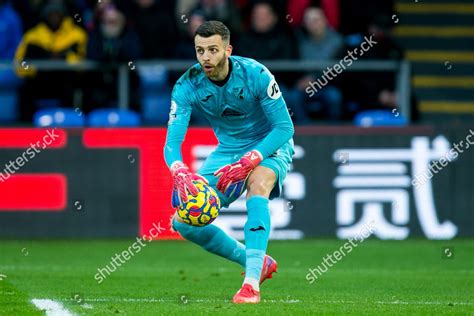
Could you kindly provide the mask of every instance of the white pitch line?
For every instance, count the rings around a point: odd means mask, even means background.
[[[32,302],[37,308],[45,312],[47,316],[73,316],[74,314],[67,310],[62,304],[52,300],[48,299],[33,299]]]
[[[93,309],[93,306],[89,304],[85,303],[86,304],[81,304],[80,306],[85,309]]]
[[[86,298],[82,300],[85,302],[127,302],[150,303],[165,303],[181,301],[178,298],[174,299],[166,298],[168,299],[160,298],[161,299],[153,298]],[[215,300],[207,299],[195,299],[187,298],[187,301],[191,303],[214,303],[231,302],[227,299],[222,300],[214,299]],[[284,299],[276,300],[278,299],[273,300],[263,299],[262,302],[277,303],[300,303],[300,300],[289,299],[285,300]],[[63,299],[59,301],[74,301],[71,299]],[[182,302],[186,305],[187,303]]]
[[[180,301],[179,298],[174,299],[166,298],[97,298],[82,299],[85,302],[126,302],[149,303],[167,303]],[[376,301],[371,303],[393,305],[446,305],[451,304],[455,306],[458,305],[474,305],[474,302],[461,302],[421,301]],[[326,304],[360,304],[362,301],[333,300],[304,300],[304,301],[296,299],[262,299],[262,302],[271,303],[301,303],[308,302]],[[187,298],[187,302],[192,303],[227,303],[231,301],[227,299],[220,300],[216,299],[197,299]],[[70,301],[73,299],[67,298],[59,301]]]

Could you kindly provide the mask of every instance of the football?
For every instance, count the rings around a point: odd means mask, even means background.
[[[208,185],[200,181],[193,181],[199,192],[197,196],[188,195],[188,202],[182,204],[177,210],[179,217],[187,224],[195,226],[204,226],[213,222],[218,216],[220,208],[220,200],[215,190]]]

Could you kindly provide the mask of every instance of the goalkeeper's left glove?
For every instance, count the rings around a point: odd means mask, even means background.
[[[217,185],[218,190],[228,197],[238,198],[245,189],[245,183],[248,177],[255,167],[263,160],[261,154],[257,150],[253,150],[248,152],[236,162],[225,166],[216,171],[214,175],[219,178]]]

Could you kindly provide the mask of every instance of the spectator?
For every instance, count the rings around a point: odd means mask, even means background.
[[[302,30],[298,33],[298,44],[300,53],[300,57],[304,60],[311,60],[322,61],[332,59],[340,55],[344,45],[342,36],[329,26],[323,11],[319,8],[315,7],[308,7],[305,11]]]
[[[297,52],[293,39],[285,29],[279,25],[278,16],[270,3],[264,2],[260,2],[253,7],[251,15],[251,26],[250,30],[244,33],[237,45],[237,53],[247,57],[254,58],[258,60],[283,59],[292,59],[297,57]]]
[[[364,54],[363,58],[370,59],[376,59],[399,60],[403,58],[403,52],[402,50],[393,38],[391,31],[392,20],[387,16],[382,15],[377,17],[369,24],[368,29],[367,35],[368,37],[372,36],[377,43],[369,50]]]
[[[97,29],[101,23],[103,12],[107,9],[112,6],[116,8],[121,12],[132,12],[136,7],[132,1],[128,0],[87,0],[89,4],[83,13],[83,21],[86,31],[90,33]],[[83,0],[76,0],[79,1],[85,1]]]
[[[341,55],[344,44],[342,36],[330,27],[322,10],[316,7],[308,7],[304,14],[303,27],[298,33],[298,43],[300,55],[302,60],[311,61],[326,61],[336,59]],[[319,91],[311,98],[304,92],[308,86],[309,81],[315,81],[322,73],[315,74],[311,73],[298,80],[296,87],[302,101],[296,102],[294,110],[298,122],[302,123],[306,123],[310,122],[310,117],[313,113],[322,112],[331,120],[338,120],[342,118],[342,93],[332,82]]]
[[[71,62],[76,62],[84,58],[86,54],[87,35],[80,27],[76,26],[71,18],[67,17],[64,6],[59,2],[53,2],[48,4],[42,9],[41,14],[43,20],[24,35],[21,42],[16,51],[16,61],[20,62],[26,59],[41,59],[64,60]]]
[[[284,17],[286,18],[289,25],[293,28],[301,27],[302,23],[303,23],[304,13],[307,7],[311,6],[312,1],[308,0],[288,0],[287,7],[287,12],[286,10],[287,15]]]
[[[177,44],[177,38],[176,33],[178,32],[175,18],[174,17],[174,5],[166,5],[174,2],[151,0],[135,0],[137,6],[132,18],[135,29],[139,36],[141,44],[142,58],[148,59],[161,58],[173,58],[175,53],[175,48]]]
[[[242,30],[242,25],[240,13],[236,7],[233,0],[200,0],[198,4],[191,12],[198,10],[203,14],[206,20],[216,20],[220,21],[226,25],[232,33],[234,38],[238,37]]]
[[[18,15],[7,0],[0,0],[0,60],[7,60],[12,61],[15,54],[16,49],[21,40],[22,34],[22,28],[21,21]]]
[[[86,91],[85,111],[98,107],[116,107],[118,96],[117,81],[118,75],[116,67],[118,63],[123,63],[127,64],[135,70],[134,62],[141,58],[140,42],[137,33],[128,27],[127,27],[125,15],[113,5],[109,5],[102,10],[97,28],[90,35],[90,40],[88,46],[88,58],[92,60],[100,61],[103,67],[98,73],[92,73]],[[137,73],[133,71],[130,74],[130,84],[129,88],[131,100],[131,108],[135,110],[139,110],[139,81]]]
[[[186,16],[182,18],[184,18],[191,12],[192,12],[194,8],[198,5],[200,0],[176,0],[175,18],[179,21],[183,15]],[[181,22],[178,26],[182,26]]]
[[[392,72],[373,72],[363,74],[351,73],[346,84],[347,95],[356,101],[360,106],[360,110],[385,108],[391,110],[397,107],[397,97],[395,91],[395,74]],[[392,20],[387,16],[382,15],[375,18],[368,26],[367,37],[372,37],[376,44],[361,56],[361,59],[392,60],[399,60],[403,58],[403,52],[392,37],[391,30]]]
[[[203,13],[199,11],[194,11],[189,18],[189,24],[188,22],[186,30],[181,37],[180,41],[178,43],[176,51],[176,57],[179,59],[195,59],[196,55],[194,43],[194,36],[195,32],[200,25],[205,22],[205,18]]]
[[[279,22],[279,17],[274,7],[268,2],[257,2],[253,7],[251,11],[251,25],[249,30],[242,35],[236,46],[236,54],[255,59],[259,61],[281,59],[297,59],[297,49],[295,40],[290,30],[285,29]],[[292,107],[294,103],[299,101],[293,90],[287,88],[293,84],[296,77],[294,73],[286,72],[273,72],[278,81],[288,106]]]
[[[0,61],[5,61],[9,62],[13,61],[16,48],[21,40],[22,34],[22,27],[20,18],[16,12],[11,6],[7,0],[0,0]],[[2,95],[9,94],[13,97],[14,101],[13,100],[10,107],[6,107],[16,109],[17,97],[17,89],[20,83],[20,82],[15,73],[11,68],[0,68],[0,92]],[[4,107],[7,105],[1,104],[0,106]]]
[[[251,17],[253,9],[257,4],[264,2],[271,4],[272,8],[274,12],[282,23],[286,23],[289,21],[285,21],[286,17],[289,12],[287,11],[288,5],[289,0],[274,0],[270,1],[266,0],[234,0],[237,6],[241,11],[244,18],[243,23],[246,28],[251,24]]]
[[[88,58],[95,60],[109,62],[127,62],[133,60],[137,60],[140,56],[140,42],[137,34],[126,26],[126,19],[123,13],[113,6],[108,6],[102,13],[99,27],[90,34],[90,39],[88,45]]]
[[[76,62],[82,60],[86,54],[87,34],[79,27],[75,25],[72,19],[66,16],[65,8],[61,2],[55,1],[46,4],[41,11],[41,22],[25,33],[16,51],[15,58],[18,66],[23,63],[24,67],[17,67],[19,75],[27,78],[22,88],[21,95],[22,100],[20,110],[22,119],[30,120],[36,108],[38,99],[55,99],[60,101],[62,105],[72,105],[74,92],[77,86],[76,77],[73,73],[64,71],[52,72],[38,72],[34,69],[34,65],[29,65],[31,59],[64,60],[68,62]]]
[[[54,2],[60,3],[64,6],[67,12],[71,13],[71,17],[78,13],[84,22],[85,18],[85,11],[89,6],[88,2],[92,2],[94,0],[25,0],[12,0],[11,3],[13,7],[17,12],[21,18],[24,30],[28,30],[32,28],[40,22],[41,22],[41,11],[46,3],[56,1]],[[95,0],[96,3],[99,0]],[[101,0],[102,2],[107,0]]]

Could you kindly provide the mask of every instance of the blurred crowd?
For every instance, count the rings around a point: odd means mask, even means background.
[[[15,77],[1,69],[0,84],[10,84],[18,90],[21,120],[29,121],[35,111],[44,106],[80,107],[85,112],[98,108],[117,106],[117,69],[114,64],[141,60],[164,59],[195,59],[193,35],[197,27],[206,20],[221,20],[231,29],[231,43],[234,47],[233,54],[264,60],[338,61],[345,57],[349,49],[358,46],[367,35],[378,42],[359,59],[398,60],[403,58],[403,53],[391,36],[392,1],[360,0],[347,1],[331,0],[282,0],[268,1],[246,0],[33,0],[0,0],[0,60],[15,60],[19,66]],[[321,77],[323,72],[290,71],[275,73],[295,121],[301,124],[310,123],[316,120],[340,121],[350,119],[360,110],[375,108],[396,108],[395,75],[391,72],[362,73],[347,72],[333,80],[311,98],[305,91],[309,82]],[[35,59],[62,60],[72,63],[82,60],[100,61],[103,68],[97,71],[80,72],[62,71],[37,71],[26,63]],[[130,79],[130,108],[141,113],[143,98],[139,75],[132,71]],[[180,74],[171,72],[168,77],[170,87]]]

